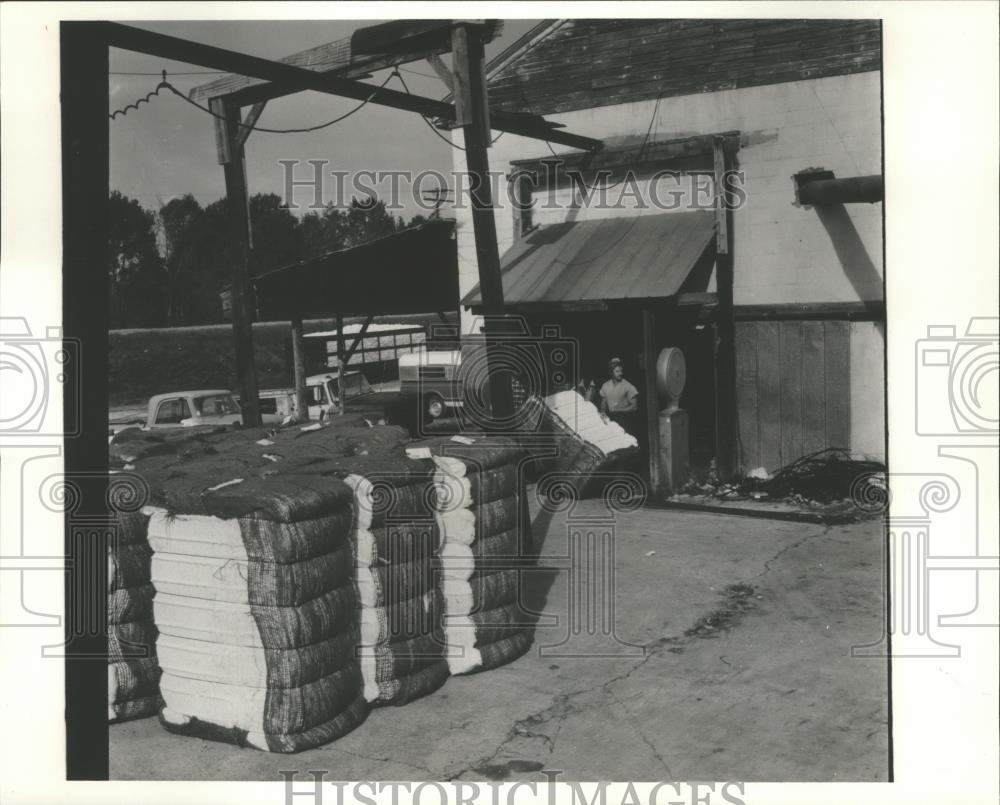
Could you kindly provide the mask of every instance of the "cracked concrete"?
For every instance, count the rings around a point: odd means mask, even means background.
[[[329,779],[408,780],[544,779],[542,769],[560,770],[564,780],[887,780],[887,673],[884,661],[850,658],[850,646],[878,641],[882,629],[881,530],[877,521],[830,527],[689,512],[643,510],[615,516],[613,595],[613,633],[573,631],[570,604],[574,587],[566,562],[570,530],[608,528],[601,501],[585,501],[574,512],[546,518],[539,572],[532,573],[526,603],[558,618],[539,627],[533,651],[513,664],[485,673],[453,678],[438,692],[401,708],[376,709],[359,729],[335,743],[292,756],[281,756],[168,734],[152,719],[110,726],[112,779],[280,780],[279,769],[325,769]],[[577,589],[581,594],[602,589],[599,573]]]

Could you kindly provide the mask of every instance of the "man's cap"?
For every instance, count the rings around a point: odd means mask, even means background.
[[[613,370],[617,366],[623,366],[622,359],[615,357],[610,360],[609,364],[609,368]]]

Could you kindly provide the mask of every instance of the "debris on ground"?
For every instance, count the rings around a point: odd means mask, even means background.
[[[736,483],[724,483],[719,479],[714,459],[702,479],[693,478],[681,489],[681,496],[709,497],[723,501],[738,501],[743,500],[779,502],[812,509],[819,507],[857,508],[866,514],[879,508],[874,503],[886,501],[888,494],[884,463],[856,457],[843,448],[828,448],[802,457],[771,473],[761,466],[752,470]]]
[[[684,637],[707,638],[716,638],[720,633],[728,631],[734,627],[742,617],[746,613],[755,606],[755,588],[751,585],[743,583],[738,583],[727,586],[723,591],[725,599],[723,606],[706,616],[700,619],[691,627],[684,632]]]

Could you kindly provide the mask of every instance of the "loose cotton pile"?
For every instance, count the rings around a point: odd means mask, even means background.
[[[122,512],[117,515],[116,539],[108,548],[107,606],[108,658],[108,721],[124,720],[155,715],[161,706],[158,683],[160,674],[155,647],[157,633],[153,616],[154,587],[151,583],[150,564],[151,553],[147,543],[147,517],[140,512]]]

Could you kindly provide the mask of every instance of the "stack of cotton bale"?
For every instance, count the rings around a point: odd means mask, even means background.
[[[331,741],[360,724],[372,704],[399,704],[437,688],[447,677],[431,565],[437,544],[432,467],[407,460],[400,447],[407,434],[399,428],[335,426],[318,429],[248,430],[205,436],[182,451],[135,457],[135,468],[150,484],[149,525],[159,656],[163,670],[161,722],[170,730],[290,753]]]
[[[108,660],[108,721],[117,721],[156,715],[161,704],[158,685],[160,673],[155,650],[156,632],[153,614],[154,587],[151,582],[150,551],[147,542],[147,516],[139,512],[120,511],[117,515],[116,539],[108,546],[107,607]]]
[[[355,458],[328,462],[330,473],[342,476],[354,494],[355,517],[352,538],[358,596],[359,654],[366,698],[371,705],[400,705],[438,689],[446,680],[449,672],[444,656],[444,638],[441,631],[441,600],[434,573],[434,564],[441,537],[436,518],[436,496],[433,464],[397,456],[378,458]]]
[[[354,520],[353,492],[343,481],[310,473],[305,468],[329,455],[364,450],[359,438],[395,446],[407,436],[400,429],[384,429],[375,437],[366,428],[342,428],[226,431],[165,440],[132,460],[150,487],[149,525],[158,655],[161,668],[162,724],[174,731],[235,742],[277,752],[294,752],[330,741],[358,726],[367,714],[357,657],[356,594],[351,540]]]
[[[460,441],[436,439],[421,444],[432,456],[438,493],[437,518],[442,537],[439,555],[446,652],[451,673],[458,674],[498,667],[521,656],[530,647],[534,633],[533,619],[522,605],[526,561],[531,550],[530,527],[526,512],[523,464],[526,454],[516,441],[510,438],[479,435],[459,437]]]
[[[524,415],[530,430],[553,444],[558,453],[549,463],[548,470],[568,479],[581,492],[596,471],[615,466],[638,451],[637,440],[616,423],[603,417],[595,406],[576,392],[571,390],[557,393],[544,398],[533,396],[526,401]]]
[[[153,552],[154,615],[158,630],[157,651],[161,667],[162,723],[172,731],[234,742],[276,752],[292,752],[326,743],[355,728],[367,715],[355,656],[355,595],[349,538],[353,516],[351,491],[344,483],[318,482],[316,478],[285,476],[280,479],[254,477],[204,490],[198,503],[168,493],[160,499],[157,488],[151,484],[151,498],[161,506],[150,506],[149,539]]]

